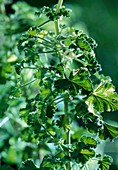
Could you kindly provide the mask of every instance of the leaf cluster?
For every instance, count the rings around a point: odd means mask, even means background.
[[[59,11],[59,12],[56,11],[57,7],[57,5],[56,5],[52,8],[45,6],[43,8],[42,7],[40,11],[34,13],[39,16],[39,17],[43,15],[43,14],[46,15],[47,18],[51,21],[57,20],[58,19],[62,19],[62,17],[70,17],[70,14],[71,10],[66,8],[65,6],[62,6]]]
[[[69,10],[62,6],[58,12],[56,12],[56,5],[53,8],[43,7],[40,12],[36,12],[39,15],[45,14],[49,20],[40,25],[32,27],[22,35],[18,43],[19,52],[24,55],[15,65],[15,70],[18,77],[17,87],[12,92],[12,97],[16,100],[23,96],[25,100],[25,105],[21,105],[18,109],[19,116],[25,125],[20,127],[21,129],[19,137],[16,135],[15,141],[18,139],[23,145],[21,156],[22,164],[19,168],[21,170],[29,169],[33,170],[40,169],[59,169],[57,170],[65,169],[70,163],[72,167],[76,165],[81,169],[86,166],[90,159],[96,159],[101,170],[107,170],[112,161],[111,157],[107,156],[98,155],[96,151],[98,143],[103,140],[110,139],[112,142],[118,135],[118,127],[109,124],[104,121],[102,115],[103,111],[114,111],[118,109],[118,97],[112,84],[110,79],[100,74],[101,67],[96,58],[94,50],[97,46],[96,42],[90,37],[81,31],[67,26],[60,26],[60,31],[58,35],[55,32],[43,29],[41,28],[47,23],[61,19],[62,16],[66,17],[70,16],[70,10]],[[17,155],[16,148],[12,146],[14,143],[8,147],[6,156],[2,151],[2,161],[7,164],[10,162],[8,157],[13,151],[15,156]],[[31,81],[25,84],[22,84],[22,74],[24,74],[27,69],[31,72]],[[33,95],[24,95],[27,87],[31,85],[37,88],[33,91]],[[81,126],[86,135],[83,134],[80,138],[75,134],[79,132]],[[2,169],[9,169],[9,166],[3,164]],[[11,159],[11,163],[18,164],[17,160]],[[4,66],[1,70],[1,76],[4,76]],[[70,133],[72,142],[67,142]],[[73,130],[76,123],[77,125],[77,131]],[[5,71],[6,76],[12,70]],[[6,135],[4,140],[9,139]],[[29,76],[26,73],[26,78]],[[33,161],[29,159],[31,157]]]

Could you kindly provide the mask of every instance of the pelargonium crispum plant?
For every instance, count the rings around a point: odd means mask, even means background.
[[[26,107],[20,109],[20,116],[27,124],[27,128],[22,133],[21,140],[34,144],[35,148],[28,150],[29,156],[19,169],[21,169],[62,170],[89,169],[89,163],[91,159],[97,162],[96,169],[105,170],[109,169],[112,159],[110,156],[98,153],[97,146],[104,140],[108,139],[112,141],[118,136],[118,127],[109,124],[104,121],[102,115],[103,112],[108,112],[118,110],[118,97],[110,78],[100,74],[101,67],[96,58],[94,50],[97,46],[96,42],[90,37],[81,31],[75,28],[60,24],[60,20],[62,20],[66,17],[70,17],[71,10],[62,5],[63,0],[59,0],[58,4],[52,8],[48,7],[43,7],[40,11],[35,13],[40,17],[45,16],[46,20],[41,25],[32,27],[23,35],[19,41],[18,46],[20,52],[24,52],[25,56],[22,61],[16,64],[16,73],[20,76],[24,69],[32,69],[32,80],[24,85],[19,85],[19,89],[28,88],[30,84],[37,82],[35,95],[31,99],[28,95],[26,98]],[[55,31],[53,30],[46,29],[50,23],[54,24]],[[39,166],[36,166],[38,159],[39,161]],[[79,129],[84,129],[82,134]]]

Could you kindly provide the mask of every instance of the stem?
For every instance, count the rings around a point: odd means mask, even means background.
[[[35,79],[25,84],[21,85],[21,89],[22,88],[26,86],[29,85],[38,79]]]
[[[50,41],[48,41],[48,40],[43,38],[38,35],[39,36],[35,36],[35,37],[43,40],[44,41],[45,41],[51,45],[53,45],[55,44]]]
[[[46,46],[46,48],[51,48],[52,50],[52,45],[46,44],[48,43],[40,42],[40,44],[42,44]]]
[[[63,98],[62,100],[58,101],[57,102],[56,104],[63,102]]]
[[[58,36],[59,32],[59,20],[58,20],[56,21],[55,22],[55,27],[56,33]]]
[[[44,54],[49,53],[54,53],[58,51],[39,51],[39,53],[46,53]]]
[[[52,138],[53,140],[54,138],[54,137],[47,129],[43,124],[39,123],[45,130]]]
[[[23,67],[23,69],[39,69],[36,67],[30,67],[26,66],[28,67]]]
[[[55,26],[56,34],[58,35],[60,31],[59,26],[59,20],[55,21]],[[59,0],[57,6],[56,13],[58,13],[62,5],[63,1],[64,0]]]
[[[51,103],[55,102],[55,101],[63,98],[65,96],[60,96],[56,98],[54,98],[51,102]]]
[[[49,22],[51,21],[49,20],[46,21],[38,26],[38,28],[42,27],[43,26]]]
[[[64,108],[66,123],[66,125],[69,125],[70,123],[68,112],[68,99],[65,98],[64,101]],[[66,136],[66,145],[67,143],[70,148],[71,140],[70,129],[67,129]],[[71,170],[71,163],[72,162],[68,161],[67,168],[67,170]],[[68,151],[68,155],[70,158],[71,154],[70,156],[70,151]]]
[[[70,123],[68,112],[68,98],[64,98],[64,111],[65,115],[66,125],[69,125]],[[71,143],[70,129],[67,128],[66,131],[67,131],[66,134],[66,144],[68,144],[69,148]],[[56,22],[55,20],[55,28],[56,34],[57,36],[60,32],[59,23],[59,18]],[[57,9],[56,8],[56,13],[58,13],[62,5],[63,1],[64,0],[58,0]],[[71,163],[72,162],[68,161],[67,165],[67,169],[65,165],[65,167],[67,170],[71,170]],[[70,158],[71,154],[70,156],[70,152],[68,149],[68,155]]]

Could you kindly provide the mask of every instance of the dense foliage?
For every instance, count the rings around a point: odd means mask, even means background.
[[[13,43],[11,47],[19,55],[19,59],[17,61],[14,54],[9,54],[9,58],[6,63],[2,60],[1,71],[1,83],[7,85],[7,96],[4,102],[4,86],[2,86],[1,115],[0,132],[1,136],[0,143],[2,170],[11,169],[18,169],[22,170],[29,169],[33,170],[38,169],[44,170],[49,169],[55,169],[60,170],[65,169],[69,170],[80,169],[87,169],[91,160],[96,161],[96,169],[108,170],[113,158],[107,155],[102,155],[97,149],[99,144],[104,140],[108,139],[112,141],[118,136],[118,128],[104,121],[102,115],[103,111],[114,111],[118,109],[118,97],[113,86],[110,78],[100,74],[101,68],[95,56],[94,50],[97,46],[96,42],[90,37],[81,31],[71,27],[67,27],[65,24],[59,25],[59,21],[64,17],[70,17],[71,10],[61,6],[61,0],[54,8],[44,7],[38,12],[36,12],[37,18],[44,17],[46,20],[38,26],[36,25],[28,29],[28,30],[21,38],[18,30],[16,38],[19,39],[18,46],[19,52],[17,51],[16,44]],[[52,28],[52,30],[46,29],[47,25],[55,23],[55,28],[56,34]],[[9,53],[6,49],[4,52]],[[2,104],[7,102],[7,105]],[[14,107],[16,107],[15,112]]]

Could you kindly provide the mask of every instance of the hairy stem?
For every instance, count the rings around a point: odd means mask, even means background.
[[[55,21],[55,26],[56,34],[58,35],[60,31],[59,24],[59,20]],[[61,5],[62,7],[63,0],[59,0],[57,6],[56,12],[58,13],[60,9]]]
[[[66,125],[69,126],[70,122],[69,118],[70,120],[68,113],[68,98],[64,98],[64,111],[65,115]],[[69,148],[70,146],[71,142],[70,129],[71,128],[65,127],[66,131],[66,145],[67,143]],[[55,28],[56,34],[57,36],[60,32],[59,23],[59,18],[56,22],[55,20]],[[62,5],[63,1],[64,0],[58,0],[58,2],[56,12],[58,13]],[[68,160],[67,167],[65,165],[66,170],[71,170],[71,162],[69,161]],[[71,156],[70,153],[69,149],[68,150],[68,156],[70,157]]]

